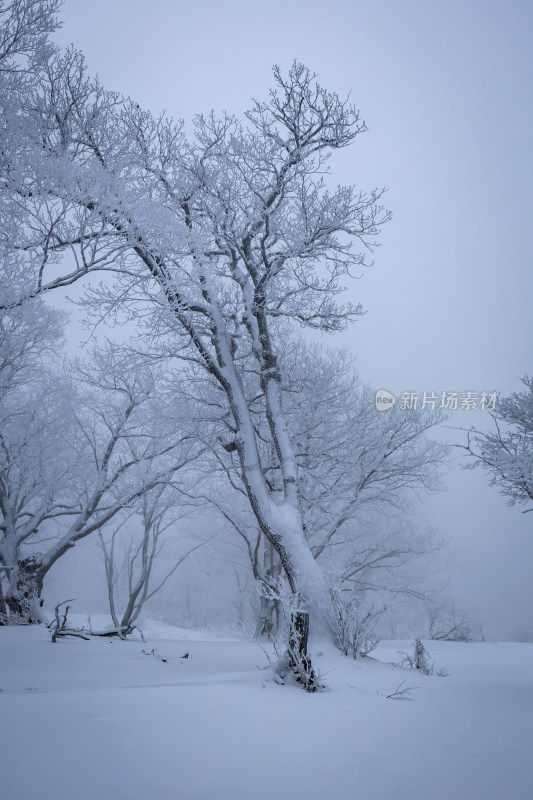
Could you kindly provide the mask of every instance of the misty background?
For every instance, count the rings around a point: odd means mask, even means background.
[[[72,43],[85,54],[90,72],[99,74],[104,85],[134,98],[143,107],[189,120],[197,113],[225,109],[240,116],[254,97],[263,97],[271,82],[271,66],[277,62],[285,70],[295,57],[311,68],[325,87],[351,97],[370,129],[354,146],[335,155],[332,165],[333,180],[363,188],[386,186],[385,204],[393,211],[393,219],[383,230],[373,266],[347,292],[369,312],[352,329],[325,342],[345,345],[356,357],[362,379],[399,396],[403,392],[497,392],[504,396],[520,389],[519,376],[531,371],[531,244],[533,111],[531,105],[533,58],[530,43],[533,9],[529,2],[379,2],[270,2],[266,4],[239,1],[186,3],[179,0],[93,0],[89,3],[67,0],[62,10],[63,27],[53,38],[62,45]],[[532,604],[533,516],[509,507],[480,471],[462,471],[460,451],[453,448],[446,491],[423,502],[419,513],[450,540],[451,594],[467,608],[469,618],[481,624],[487,639],[533,636]],[[452,444],[465,444],[466,435],[452,428],[490,427],[488,412],[459,411],[434,435]],[[72,353],[87,336],[70,306],[69,349]],[[82,557],[98,559],[96,543],[86,544]],[[61,582],[67,570],[61,567],[50,581]],[[52,301],[62,305],[71,291]]]

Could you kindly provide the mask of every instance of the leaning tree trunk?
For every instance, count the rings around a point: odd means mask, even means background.
[[[319,687],[307,653],[309,629],[309,612],[313,612],[313,618],[331,630],[332,619],[330,594],[323,575],[311,551],[304,532],[299,505],[296,461],[281,408],[280,387],[281,377],[277,369],[275,357],[270,353],[261,365],[263,375],[261,383],[266,399],[266,413],[279,462],[283,486],[283,500],[280,504],[273,495],[266,481],[257,443],[255,428],[245,396],[240,378],[233,362],[231,344],[221,321],[217,327],[217,353],[220,369],[220,380],[226,392],[235,425],[235,445],[241,466],[243,483],[260,530],[278,555],[293,597],[293,604],[298,610],[290,613],[290,630],[288,646],[279,673],[291,668],[310,692]],[[261,337],[263,348],[267,349],[268,332]]]

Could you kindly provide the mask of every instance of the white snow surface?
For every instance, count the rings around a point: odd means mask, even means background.
[[[369,658],[355,661],[341,655],[328,642],[313,642],[312,657],[329,688],[311,696],[297,686],[275,684],[264,652],[255,642],[214,640],[203,634],[146,622],[145,640],[64,639],[52,644],[45,626],[0,628],[0,793],[3,800],[214,800],[334,800],[348,798],[371,800],[467,800],[520,800],[533,797],[533,644],[425,642],[432,659],[450,672],[448,677],[426,676],[391,665],[400,649],[412,652],[413,642],[383,642]],[[402,687],[419,687],[409,692],[410,702],[386,698],[404,682]]]

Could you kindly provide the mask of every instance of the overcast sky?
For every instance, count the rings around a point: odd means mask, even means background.
[[[63,44],[73,43],[85,53],[90,71],[99,74],[105,86],[132,96],[142,106],[188,120],[196,113],[223,109],[242,114],[252,96],[263,97],[271,82],[270,67],[276,63],[286,68],[295,57],[314,69],[325,87],[351,96],[370,130],[330,163],[336,181],[364,187],[387,186],[386,203],[395,216],[383,231],[373,266],[348,291],[369,313],[338,340],[356,353],[362,379],[393,392],[497,391],[505,395],[520,388],[518,376],[533,370],[531,355],[533,276],[532,270],[533,114],[533,3],[528,0],[401,0],[360,1],[273,0],[263,3],[241,0],[89,0],[66,0],[63,10],[64,25],[56,39]],[[503,638],[527,627],[533,632],[533,580],[533,517],[508,506],[480,474],[451,469],[448,492],[426,504],[424,512],[453,542],[457,565],[452,586],[490,636]],[[487,415],[458,412],[450,423],[457,426],[488,425]],[[465,441],[447,430],[449,441]]]

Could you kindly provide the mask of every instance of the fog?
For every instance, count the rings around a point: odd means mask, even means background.
[[[231,0],[225,3],[122,0],[66,0],[62,13],[64,26],[54,38],[63,45],[72,42],[85,53],[90,71],[99,74],[105,87],[127,94],[156,113],[163,110],[189,121],[195,113],[225,109],[241,115],[253,96],[263,96],[271,83],[270,69],[275,62],[286,68],[295,57],[316,71],[323,86],[351,96],[370,130],[332,161],[333,179],[365,188],[388,186],[385,202],[395,215],[383,230],[373,265],[347,290],[368,312],[352,329],[335,339],[355,353],[362,379],[399,396],[401,392],[498,392],[505,395],[520,388],[518,377],[531,370],[531,212],[533,113],[531,107],[533,6],[526,2],[380,2],[272,2],[261,4]],[[489,638],[510,638],[533,628],[532,607],[533,514],[523,515],[519,506],[510,508],[479,471],[462,471],[457,450],[447,477],[448,491],[426,501],[420,513],[450,538],[452,554],[452,589]],[[458,411],[436,435],[453,444],[465,442],[465,434],[451,428],[489,425],[488,412]]]

